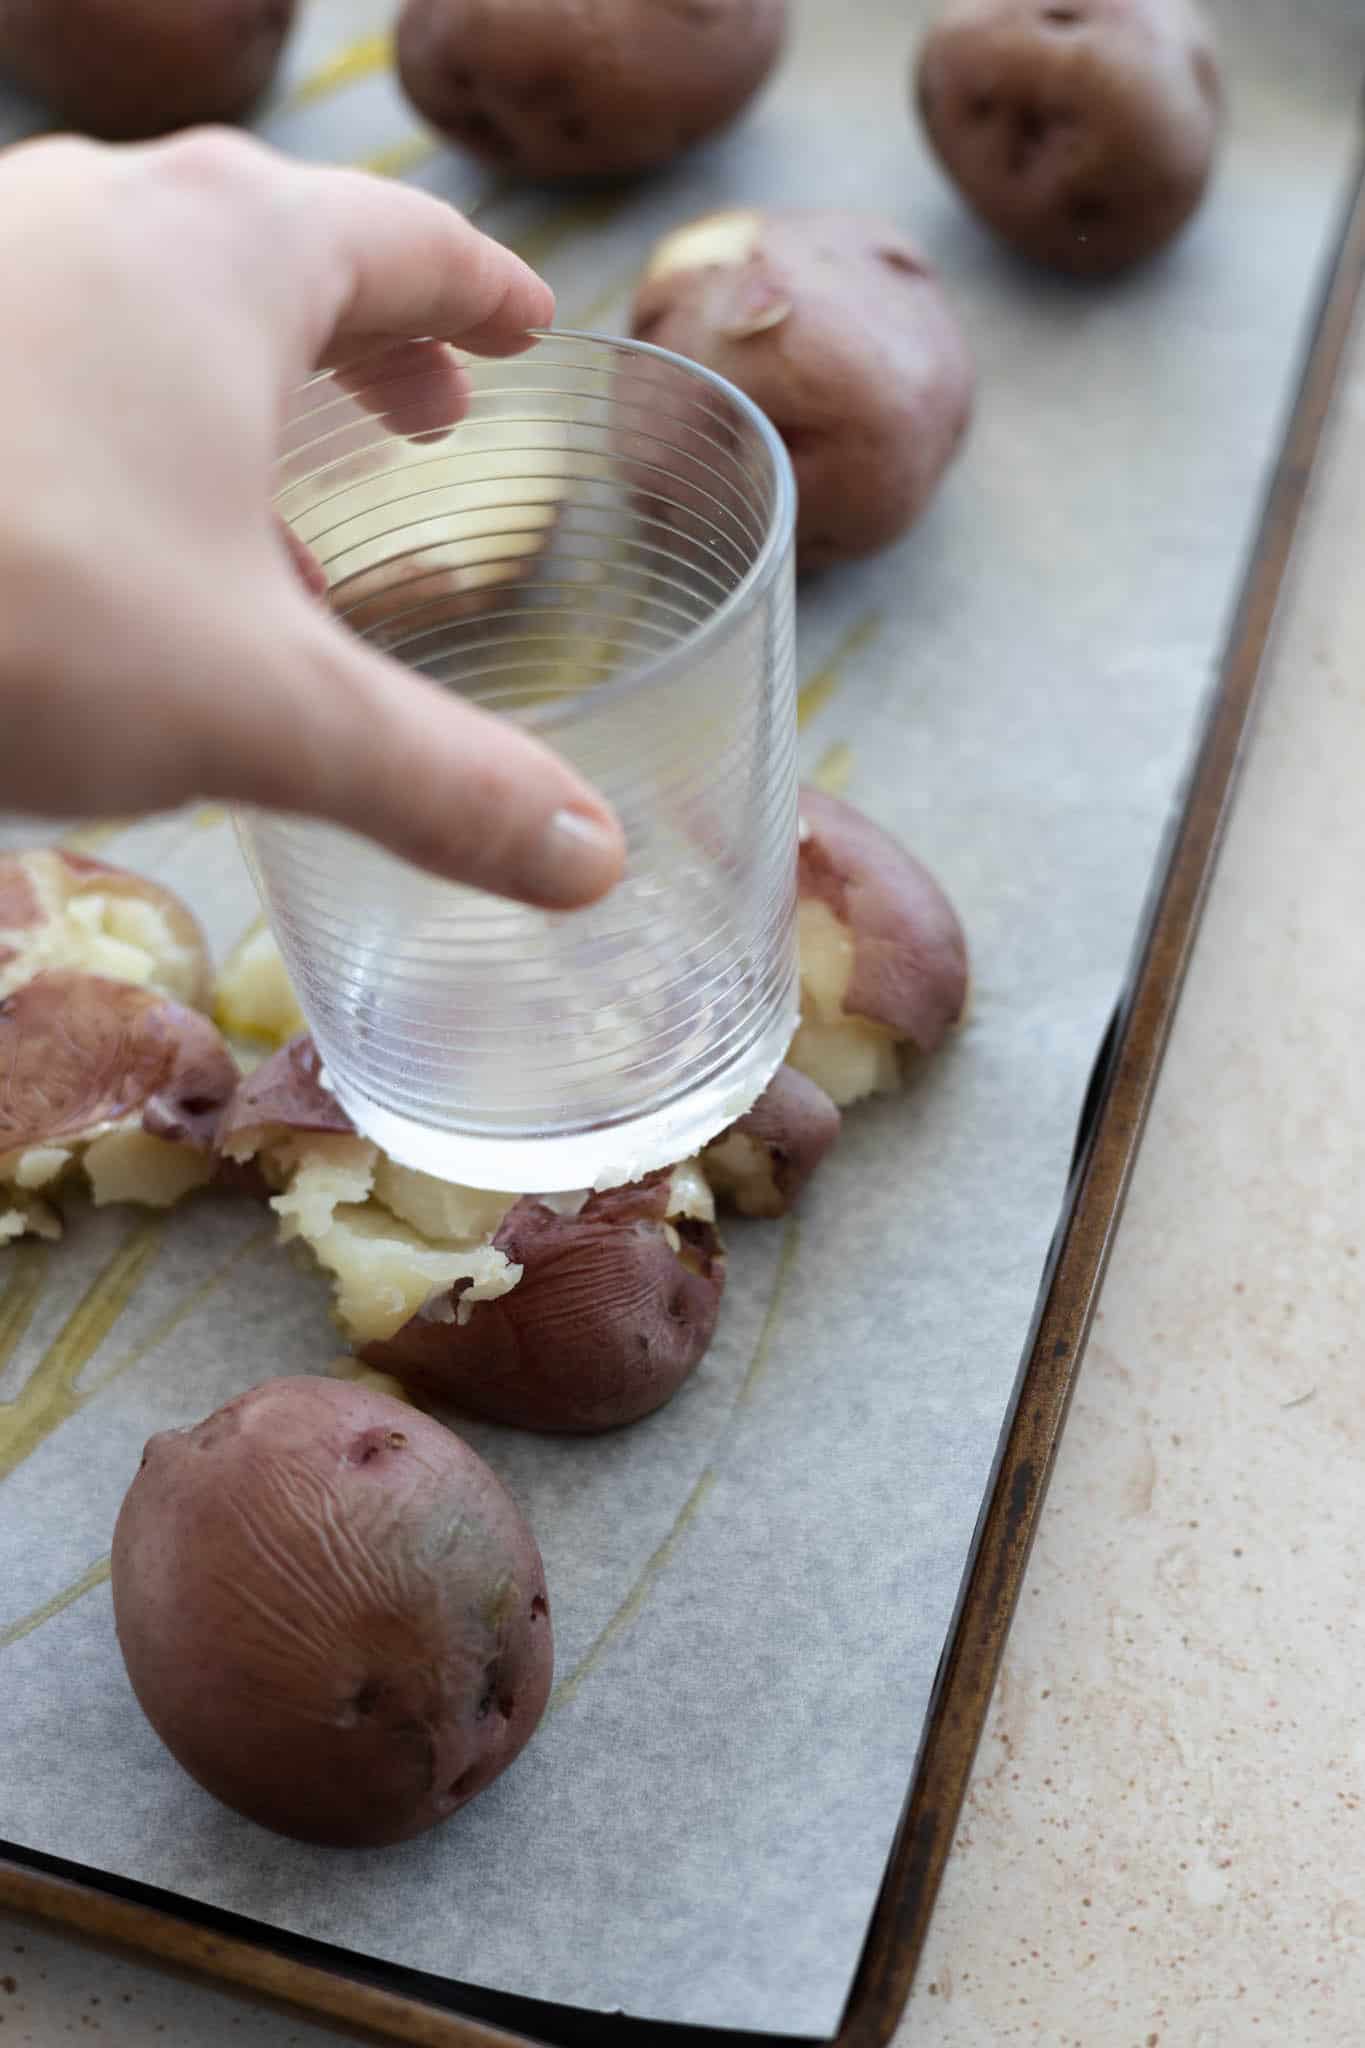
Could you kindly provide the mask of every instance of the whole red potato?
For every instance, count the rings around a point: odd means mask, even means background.
[[[510,1765],[534,1732],[549,1694],[554,1656],[543,1567],[532,1533],[502,1483],[460,1438],[406,1404],[358,1384],[304,1377],[268,1380],[193,1427],[152,1438],[114,1531],[111,1576],[117,1634],[131,1683],[147,1718],[180,1764],[219,1800],[263,1825],[301,1840],[339,1846],[375,1846],[403,1840],[449,1818]]]

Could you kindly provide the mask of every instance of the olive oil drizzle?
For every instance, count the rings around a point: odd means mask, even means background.
[[[0,1631],[0,1652],[21,1640],[110,1578],[111,1559],[107,1554],[93,1564],[77,1579],[42,1604]]]
[[[168,1219],[161,1215],[138,1222],[84,1293],[16,1396],[0,1404],[0,1482],[4,1479],[90,1397],[78,1389],[78,1377],[124,1311],[159,1252],[168,1228]]]
[[[5,1368],[25,1333],[42,1293],[48,1273],[52,1248],[48,1244],[28,1241],[16,1244],[8,1252],[6,1262],[10,1270],[10,1278],[0,1294],[0,1373]]]
[[[344,45],[300,81],[285,98],[281,111],[293,111],[317,104],[336,95],[351,86],[390,69],[393,57],[393,38],[388,32],[361,36]]]

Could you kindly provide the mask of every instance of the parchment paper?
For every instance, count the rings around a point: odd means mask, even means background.
[[[323,1284],[275,1250],[260,1210],[222,1199],[164,1219],[115,1211],[77,1217],[63,1246],[0,1252],[0,1397],[24,1405],[35,1445],[0,1482],[0,1836],[400,1963],[491,1987],[660,2018],[821,2035],[836,2027],[900,1806],[1057,1210],[1077,1114],[1218,649],[1349,167],[1365,30],[1353,4],[1221,6],[1233,121],[1217,189],[1192,233],[1140,276],[1100,289],[1043,281],[994,249],[935,175],[905,114],[904,65],[922,6],[807,2],[781,84],[734,136],[627,200],[492,193],[484,217],[549,271],[568,322],[617,325],[632,268],[664,225],[738,198],[875,207],[913,227],[942,267],[980,359],[981,409],[966,453],[922,527],[891,555],[810,589],[801,606],[807,769],[847,745],[851,797],[911,841],[960,903],[974,951],[975,1007],[960,1040],[901,1100],[856,1111],[795,1224],[736,1228],[720,1336],[696,1377],[664,1412],[628,1433],[584,1443],[544,1442],[477,1424],[466,1431],[526,1505],[545,1551],[559,1647],[559,1686],[540,1736],[516,1768],[451,1826],[396,1852],[338,1856],[280,1842],[219,1809],[169,1762],[126,1688],[99,1566],[144,1438],[279,1370],[322,1369],[336,1350]],[[260,124],[288,146],[335,159],[374,155],[467,204],[490,182],[448,152],[419,161],[413,122],[389,80],[374,77]],[[100,850],[181,886],[226,946],[253,914],[250,893],[222,817],[198,812],[110,836]],[[296,79],[389,7],[314,4],[293,61]]]

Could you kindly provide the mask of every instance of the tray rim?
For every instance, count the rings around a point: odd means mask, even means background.
[[[1101,1288],[1239,778],[1281,595],[1348,344],[1365,294],[1365,150],[1359,152],[1334,248],[1327,259],[1286,423],[1173,829],[1156,861],[1127,979],[1091,1081],[1066,1191],[934,1685],[925,1731],[840,2027],[825,2048],[884,2048],[902,2022],[952,1843]],[[416,1974],[303,1939],[89,1870],[72,1877],[54,1860],[0,1841],[0,1908],[379,2039],[427,2048],[553,2048],[546,2036],[491,2022],[388,1986],[383,1980]],[[776,2047],[793,2039],[549,2009],[577,2022],[576,2040],[617,2039],[623,2048]],[[469,1994],[515,2011],[534,2003],[501,1994]],[[318,1954],[342,1956],[343,1965],[307,1959]]]

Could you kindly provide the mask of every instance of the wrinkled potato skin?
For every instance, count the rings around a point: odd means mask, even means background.
[[[200,1013],[136,985],[72,971],[52,971],[38,975],[0,1002],[0,1156],[32,1146],[79,1138],[99,1127],[137,1114],[148,1135],[204,1149],[214,1145],[220,1118],[238,1083],[237,1068],[213,1024]]]
[[[798,861],[798,895],[824,902],[854,936],[854,967],[843,997],[844,1012],[882,1025],[923,1055],[934,1051],[962,1016],[967,997],[968,959],[964,934],[955,910],[933,875],[891,836],[846,801],[804,786],[799,797],[803,832]]]
[[[1222,102],[1218,68],[1208,27],[1187,0],[954,0],[930,32],[919,54],[915,88],[924,127],[944,167],[980,217],[1008,243],[1037,262],[1081,277],[1115,274],[1153,254],[1181,230],[1202,200],[1216,153]]]
[[[697,1221],[665,1221],[670,1176],[665,1172],[630,1186],[591,1196],[577,1216],[560,1215],[531,1197],[517,1201],[493,1237],[493,1245],[525,1269],[521,1281],[504,1296],[476,1304],[466,1325],[413,1319],[391,1339],[364,1347],[359,1355],[424,1398],[513,1426],[553,1433],[591,1434],[634,1422],[666,1403],[699,1362],[714,1332],[724,1281],[724,1254],[713,1226]],[[682,1240],[681,1254],[669,1244],[670,1229]]]
[[[762,84],[780,56],[786,23],[785,0],[507,0],[407,0],[396,31],[399,76],[416,109],[438,130],[501,171],[549,181],[625,177],[662,165],[736,117]]]
[[[274,73],[295,12],[295,0],[123,0],[0,0],[0,72],[44,102],[66,126],[108,140],[136,140],[203,123],[236,121],[262,96]]]
[[[531,1737],[548,1697],[554,1657],[543,1570],[535,1541],[511,1497],[474,1452],[444,1427],[388,1396],[330,1379],[290,1378],[259,1385],[196,1427],[153,1437],[118,1518],[111,1559],[116,1630],[132,1686],[150,1722],[180,1764],[219,1800],[263,1825],[307,1842],[373,1847],[404,1839],[446,1819],[503,1771]]]
[[[805,574],[886,548],[919,518],[967,432],[973,406],[974,372],[967,344],[935,274],[915,245],[897,229],[872,217],[834,212],[796,211],[764,214],[745,260],[646,275],[634,296],[631,335],[699,362],[737,385],[766,413],[788,447],[798,487],[797,568]]]
[[[701,1164],[719,1200],[726,1200],[742,1214],[756,1218],[772,1219],[787,1215],[840,1135],[842,1119],[839,1109],[818,1085],[792,1067],[784,1064],[750,1110],[701,1153]],[[767,1164],[762,1181],[732,1185],[732,1177],[715,1165],[714,1158],[735,1137],[748,1139]]]

